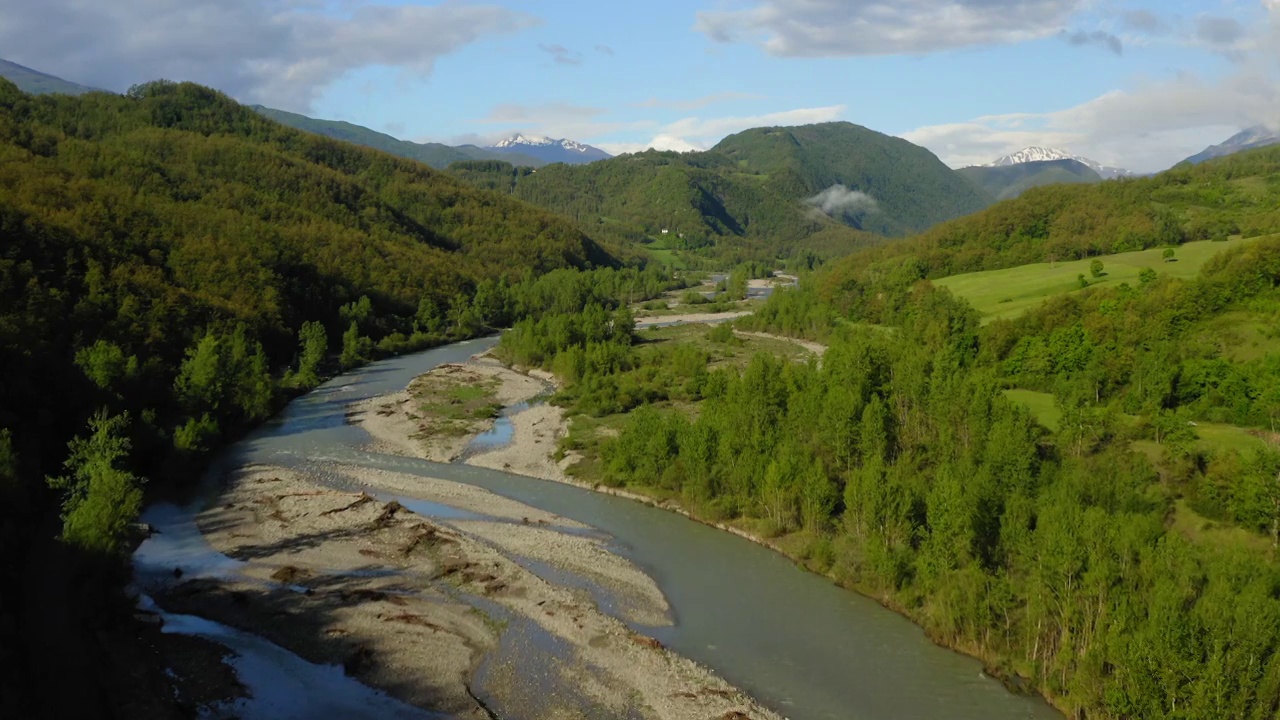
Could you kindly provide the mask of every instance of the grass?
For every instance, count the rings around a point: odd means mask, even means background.
[[[1196,339],[1218,347],[1223,357],[1233,362],[1244,363],[1261,359],[1267,355],[1280,352],[1280,333],[1276,333],[1277,321],[1272,314],[1239,310],[1226,313],[1199,324],[1194,335]]]
[[[687,270],[688,266],[685,260],[679,255],[677,251],[665,248],[658,248],[648,247],[647,250],[652,257],[659,262],[677,270]]]
[[[1256,239],[1235,238],[1224,242],[1203,241],[1187,243],[1176,248],[1174,261],[1166,262],[1163,258],[1163,247],[1059,263],[1038,263],[1000,270],[975,272],[939,279],[934,282],[967,301],[984,316],[984,321],[1017,316],[1037,306],[1049,297],[1082,291],[1077,277],[1083,274],[1091,286],[1113,286],[1125,283],[1137,286],[1139,271],[1150,267],[1162,274],[1184,279],[1195,277],[1208,259],[1229,248],[1236,247]],[[1098,278],[1091,278],[1090,265],[1095,260],[1102,260],[1105,274]]]
[[[1011,401],[1025,406],[1039,423],[1052,431],[1057,432],[1062,414],[1052,394],[1022,389],[1012,389],[1004,391],[1005,396]]]
[[[1253,551],[1268,552],[1272,549],[1272,543],[1265,535],[1236,526],[1216,522],[1208,519],[1192,510],[1185,500],[1180,499],[1175,502],[1170,529],[1195,542],[1220,547],[1234,547]]]
[[[468,373],[457,375],[437,373],[422,376],[410,386],[416,412],[424,422],[428,434],[461,435],[471,431],[474,422],[492,419],[500,413],[502,405],[496,401],[496,392],[500,381],[491,378],[479,381]]]
[[[1221,452],[1235,450],[1246,455],[1268,446],[1266,441],[1242,427],[1223,423],[1196,422],[1195,430],[1199,438],[1199,448],[1208,452]],[[1061,418],[1061,413],[1052,394],[1021,389],[1012,389],[1004,391],[1007,398],[1028,408],[1037,422],[1054,432],[1058,431]],[[1161,445],[1149,440],[1137,440],[1132,445],[1133,449],[1148,455],[1153,462],[1158,461],[1162,453]],[[1120,415],[1121,419],[1136,424],[1138,417],[1130,415]]]

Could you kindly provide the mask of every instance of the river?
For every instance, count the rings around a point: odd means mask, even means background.
[[[916,625],[866,598],[837,587],[766,548],[667,511],[576,487],[460,464],[444,464],[366,452],[364,431],[345,423],[346,408],[351,402],[403,389],[412,378],[444,363],[461,362],[497,342],[491,338],[464,342],[372,364],[336,378],[290,404],[282,413],[227,450],[222,460],[296,467],[338,462],[469,483],[535,507],[591,525],[612,538],[612,548],[650,574],[670,601],[674,623],[668,627],[642,628],[676,652],[700,662],[782,714],[796,720],[843,719],[872,720],[1062,718],[1040,699],[1014,695],[983,673],[979,662],[934,645]]]

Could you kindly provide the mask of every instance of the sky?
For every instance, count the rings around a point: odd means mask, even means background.
[[[1253,124],[1280,125],[1280,0],[541,0],[11,0],[1,0],[0,57],[74,81],[118,92],[151,79],[191,80],[221,89],[241,101],[356,123],[412,141],[489,144],[514,132],[577,139],[616,154],[652,148],[682,150],[709,148],[726,135],[752,127],[844,120],[924,145],[952,167],[983,163],[1030,145],[1054,147],[1137,172],[1156,172]]]

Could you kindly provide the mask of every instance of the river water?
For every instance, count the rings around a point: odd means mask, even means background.
[[[350,402],[403,389],[412,378],[443,363],[460,362],[494,345],[496,338],[464,342],[373,364],[339,377],[293,402],[280,415],[228,450],[225,460],[297,467],[332,461],[468,483],[592,526],[611,537],[614,549],[649,573],[669,599],[674,622],[668,627],[642,629],[675,651],[700,662],[782,714],[794,719],[904,720],[917,719],[982,720],[1062,717],[1039,699],[1017,696],[983,673],[980,663],[932,644],[917,626],[866,598],[837,587],[763,547],[672,513],[572,486],[460,464],[442,464],[363,451],[367,436],[344,420]]]

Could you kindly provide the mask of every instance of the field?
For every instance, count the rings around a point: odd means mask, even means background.
[[[1246,455],[1266,446],[1266,442],[1246,429],[1235,425],[1205,422],[1196,422],[1195,427],[1201,449],[1209,452],[1235,450]],[[1062,414],[1052,394],[1021,389],[1011,389],[1004,392],[1009,399],[1026,407],[1040,424],[1055,432],[1059,429]],[[1133,449],[1144,452],[1155,461],[1161,452],[1161,447],[1152,440],[1138,440],[1133,443]],[[1122,419],[1132,423],[1138,421],[1134,415],[1120,415]]]
[[[1175,256],[1170,262],[1163,259],[1163,247],[1060,263],[1040,263],[999,270],[975,272],[939,279],[934,282],[968,301],[984,316],[984,321],[1014,317],[1038,305],[1047,298],[1082,290],[1077,277],[1084,275],[1091,287],[1127,283],[1137,286],[1139,271],[1149,267],[1162,274],[1180,278],[1195,277],[1208,259],[1225,250],[1257,239],[1235,238],[1224,242],[1203,241],[1183,244],[1175,249]],[[1098,278],[1091,278],[1090,265],[1093,260],[1102,260],[1105,274]]]

